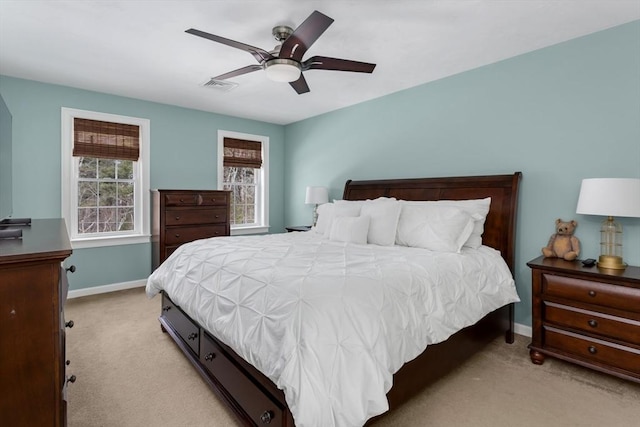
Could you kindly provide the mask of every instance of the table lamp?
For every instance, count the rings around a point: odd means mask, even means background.
[[[600,254],[597,267],[608,269],[623,270],[627,267],[623,260],[623,237],[621,224],[614,221],[614,216],[631,217],[640,217],[640,179],[626,178],[591,178],[582,180],[576,213],[590,215],[601,215],[607,217],[601,226]]]
[[[319,204],[328,203],[328,190],[326,187],[316,186],[307,186],[306,191],[305,204],[314,204],[313,217],[312,225],[315,226],[317,221],[318,214],[317,213],[317,208]]]

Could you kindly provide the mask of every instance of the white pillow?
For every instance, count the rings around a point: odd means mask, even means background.
[[[367,243],[367,236],[369,228],[370,220],[369,216],[361,216],[357,217],[337,217],[333,220],[330,233],[330,240],[350,243],[365,244]]]
[[[330,238],[330,234],[333,221],[337,218],[344,217],[356,217],[360,215],[361,207],[357,205],[347,205],[333,204],[333,208],[329,211],[328,220],[325,228],[323,233],[325,238]]]
[[[368,201],[364,203],[361,209],[361,215],[365,215],[370,217],[369,230],[367,238],[368,243],[384,246],[391,246],[395,245],[397,227],[402,205],[395,201],[377,201]]]
[[[430,205],[434,204],[444,206],[458,207],[468,213],[474,220],[474,224],[472,232],[468,239],[462,246],[477,249],[482,245],[482,235],[484,231],[484,224],[490,208],[491,198],[488,197],[483,199],[455,200],[421,201],[402,201],[403,204],[412,205]]]
[[[422,248],[440,252],[452,252],[459,253],[461,249],[472,233],[475,221],[469,213],[458,207],[435,204],[413,205],[404,203],[398,224],[397,243],[405,246]]]
[[[335,206],[331,203],[326,203],[318,206],[317,210],[318,216],[315,227],[312,227],[314,231],[320,234],[325,234],[330,228]]]

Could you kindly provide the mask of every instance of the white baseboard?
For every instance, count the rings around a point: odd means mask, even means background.
[[[74,290],[70,290],[68,293],[68,298],[74,298],[105,293],[129,289],[146,286],[146,279],[142,279],[144,280],[139,280],[119,283]]]
[[[514,332],[517,334],[522,335],[527,337],[531,337],[532,335],[532,328],[529,326],[517,323],[515,323],[514,326]]]

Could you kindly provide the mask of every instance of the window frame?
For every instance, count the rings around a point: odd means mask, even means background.
[[[256,135],[223,130],[218,130],[217,161],[217,188],[223,191],[224,173],[224,168],[223,164],[224,154],[224,138],[231,138],[258,141],[261,143],[262,155],[262,166],[259,173],[257,197],[257,202],[258,207],[256,215],[256,221],[258,225],[231,225],[231,235],[240,235],[266,233],[269,231],[269,147],[269,136]]]
[[[70,239],[73,249],[147,243],[151,242],[150,225],[150,120],[141,118],[62,107],[61,112],[62,130],[61,134],[62,156],[61,163],[62,169],[61,174],[62,216],[66,221]],[[77,202],[78,192],[78,178],[79,158],[73,156],[74,118],[79,118],[136,125],[140,127],[140,144],[138,161],[134,163],[134,179],[135,183],[134,204],[135,209],[134,228],[131,232],[93,233],[88,236],[82,235],[77,233],[78,206]]]

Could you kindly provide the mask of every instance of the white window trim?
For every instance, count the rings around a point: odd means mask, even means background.
[[[150,120],[145,119],[62,107],[61,112],[62,127],[61,136],[62,155],[61,164],[62,215],[66,222],[73,249],[147,243],[150,242],[150,166]],[[75,188],[74,172],[76,167],[72,157],[73,147],[73,126],[74,118],[81,118],[136,125],[140,127],[140,151],[137,165],[141,180],[141,185],[136,186],[135,199],[136,212],[139,212],[135,219],[138,233],[84,237],[77,236],[77,231],[74,227],[77,220],[77,211],[72,201],[77,199],[77,188]]]
[[[217,189],[223,190],[223,169],[224,147],[224,137],[256,141],[261,141],[262,151],[262,164],[260,180],[262,184],[261,189],[258,195],[259,200],[258,204],[261,208],[258,213],[260,226],[231,226],[231,235],[242,235],[264,233],[269,232],[269,167],[269,137],[222,130],[218,130],[217,170]]]

